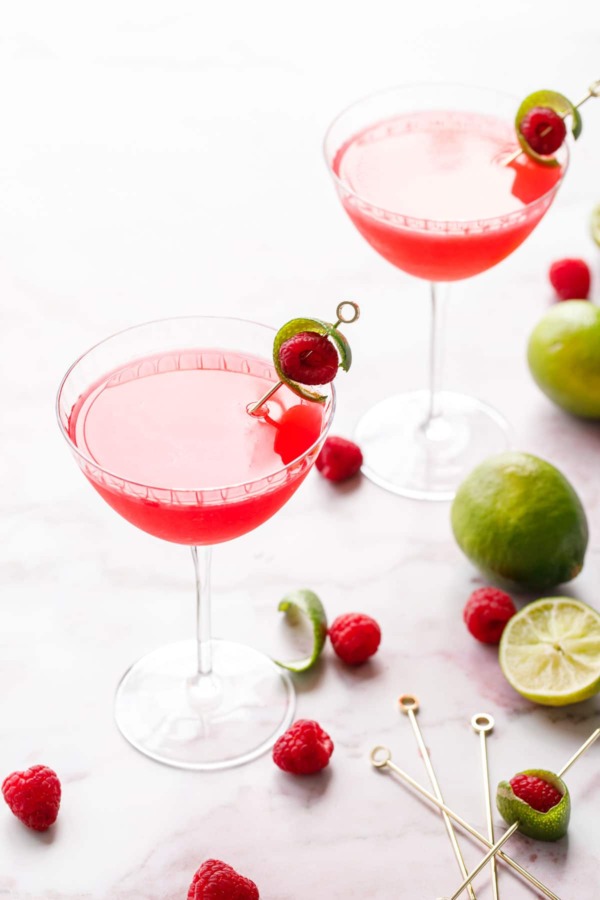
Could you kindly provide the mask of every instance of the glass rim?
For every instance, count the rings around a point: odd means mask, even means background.
[[[402,91],[425,89],[454,89],[485,93],[514,101],[516,112],[520,100],[508,92],[491,88],[461,83],[429,82],[417,82],[415,83],[404,83],[371,92],[345,106],[331,121],[325,132],[322,143],[322,151],[328,171],[337,189],[377,211],[404,219],[407,224],[393,223],[395,227],[434,233],[441,227],[447,226],[449,231],[458,226],[462,229],[480,230],[496,222],[501,222],[506,224],[550,200],[559,188],[568,170],[570,161],[569,141],[565,140],[560,150],[564,150],[565,159],[561,166],[561,176],[554,185],[534,200],[519,209],[489,217],[482,217],[475,219],[456,219],[452,220],[436,219],[406,215],[398,211],[375,205],[350,188],[333,169],[332,162],[341,147],[337,147],[330,162],[328,151],[328,141],[333,130],[346,114],[371,101]],[[429,224],[437,227],[427,228]],[[376,121],[384,121],[384,117]]]
[[[116,338],[148,326],[177,322],[194,321],[230,322],[253,326],[275,334],[278,330],[270,325],[234,316],[194,315],[185,315],[150,320],[132,325],[113,333],[92,345],[75,359],[68,368],[60,381],[55,400],[55,412],[60,430],[71,450],[88,465],[109,477],[142,489],[180,493],[208,493],[241,489],[266,482],[265,492],[272,487],[272,480],[289,471],[291,467],[305,460],[325,438],[330,428],[336,408],[336,392],[333,382],[328,385],[330,402],[328,408],[329,414],[317,438],[305,451],[293,460],[269,473],[258,478],[246,481],[217,485],[175,487],[171,486],[144,484],[118,474],[103,466],[81,450],[71,438],[62,421],[60,403],[67,380],[79,364],[83,361],[95,350]]]

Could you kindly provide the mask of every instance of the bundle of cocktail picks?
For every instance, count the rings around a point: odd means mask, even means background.
[[[379,745],[373,748],[370,755],[371,763],[377,770],[391,772],[441,811],[443,821],[463,878],[462,883],[453,893],[437,900],[456,900],[466,890],[471,900],[477,900],[472,882],[486,866],[490,864],[494,900],[499,900],[498,872],[496,863],[497,857],[550,900],[560,900],[559,896],[501,849],[517,830],[543,840],[554,840],[566,833],[569,813],[569,794],[562,782],[562,776],[591,746],[600,736],[600,728],[596,729],[555,776],[551,773],[540,773],[552,778],[562,796],[560,802],[546,813],[538,812],[533,817],[540,834],[535,834],[531,822],[526,822],[531,816],[531,807],[519,800],[502,811],[503,816],[512,824],[497,842],[494,835],[487,749],[487,737],[494,727],[494,718],[486,713],[475,714],[471,719],[473,730],[479,734],[480,741],[488,838],[484,836],[445,804],[434,769],[417,720],[417,713],[420,707],[418,698],[413,694],[402,694],[398,701],[400,710],[408,717],[434,793],[428,791],[394,763],[389,748]],[[472,871],[468,872],[458,843],[452,821],[486,847],[488,851]],[[560,811],[560,816],[556,813],[550,815],[555,808]],[[510,784],[505,787],[511,793]],[[529,810],[528,815],[523,814],[525,809]],[[546,822],[542,816],[550,816]]]

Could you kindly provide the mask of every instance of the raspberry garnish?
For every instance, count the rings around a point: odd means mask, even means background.
[[[549,279],[560,300],[581,299],[587,299],[590,291],[591,275],[589,267],[583,259],[575,258],[566,258],[554,262],[551,266],[549,272]]]
[[[519,126],[521,133],[533,151],[542,156],[551,156],[562,144],[566,135],[566,127],[563,119],[557,112],[549,107],[534,107],[524,117]]]
[[[282,371],[286,377],[301,384],[310,385],[323,385],[332,381],[336,376],[339,365],[339,358],[337,350],[327,337],[316,332],[305,331],[297,334],[290,338],[282,344],[279,350],[279,360]]]
[[[334,748],[332,740],[316,721],[302,719],[295,722],[277,741],[273,749],[273,759],[277,766],[286,772],[296,775],[308,775],[316,773],[327,766]]]
[[[347,480],[356,474],[360,469],[363,462],[363,455],[358,445],[344,438],[336,436],[332,436],[326,439],[316,462],[316,467],[321,474],[329,480],[336,482]]]
[[[512,616],[517,612],[511,597],[501,590],[491,587],[484,587],[474,591],[469,598],[464,608],[463,617],[469,631],[479,641],[490,644],[498,644],[507,623]]]
[[[196,872],[188,890],[187,900],[259,900],[259,890],[254,882],[238,873],[229,865],[219,860],[209,859],[204,862]]]
[[[369,616],[361,613],[349,613],[340,616],[334,620],[329,630],[329,635],[334,651],[344,662],[350,665],[358,665],[364,662],[376,652],[379,646],[381,638],[381,631],[377,622]]]
[[[562,794],[550,783],[537,776],[518,774],[511,779],[510,784],[515,795],[530,806],[537,811],[544,813],[548,811],[559,803],[562,798]]]
[[[35,765],[24,771],[14,772],[5,779],[2,786],[2,791],[4,798],[14,815],[18,818],[28,827],[37,831],[45,831],[55,822],[59,809],[61,797],[61,786],[55,771],[43,765]]]

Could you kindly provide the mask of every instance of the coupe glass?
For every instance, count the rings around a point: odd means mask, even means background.
[[[118,685],[115,704],[116,723],[124,736],[138,750],[160,762],[187,769],[221,769],[248,761],[267,751],[292,720],[296,696],[289,676],[268,657],[251,647],[211,638],[210,593],[211,546],[249,532],[274,515],[296,491],[312,467],[328,431],[336,402],[332,385],[325,388],[326,404],[305,404],[284,387],[269,403],[270,418],[245,418],[246,404],[257,400],[277,379],[271,360],[274,330],[261,324],[230,318],[190,317],[151,322],[120,332],[91,348],[71,366],[60,385],[57,401],[58,422],[81,470],[103,499],[128,521],[159,538],[190,546],[196,579],[197,629],[195,639],[159,647],[132,665]],[[135,425],[123,411],[97,432],[100,443],[117,441],[127,463],[121,471],[106,469],[84,443],[89,411],[82,420],[82,409],[90,409],[99,386],[100,402],[113,402],[108,394],[113,386],[146,390],[140,379],[167,371],[174,378],[188,377],[190,371],[202,368],[242,371],[250,380],[236,400],[236,411],[244,429],[272,430],[264,439],[272,444],[284,406],[306,406],[316,423],[311,433],[299,433],[301,452],[286,448],[269,469],[241,484],[226,478],[220,483],[203,483],[201,476],[179,475],[178,446],[175,441],[167,463],[172,474],[164,483],[150,483],[144,476],[145,461],[156,439],[162,445],[166,430],[185,429],[185,439],[198,442],[198,472],[202,472],[202,454],[226,458],[228,449],[211,430],[211,410],[220,400],[209,392],[191,406],[183,400],[169,405],[158,423],[150,409],[135,408]],[[246,453],[243,439],[236,452]],[[138,428],[138,416],[149,425]]]
[[[331,125],[323,142],[326,160],[342,205],[357,229],[381,256],[403,271],[429,282],[431,321],[429,345],[429,384],[427,389],[389,397],[376,404],[362,417],[355,434],[364,454],[364,474],[387,490],[415,499],[450,500],[463,477],[478,461],[508,444],[508,426],[501,414],[474,397],[440,389],[441,307],[449,283],[476,275],[499,263],[524,241],[550,206],[566,170],[569,156],[565,145],[558,154],[561,166],[552,170],[518,156],[513,123],[519,100],[490,90],[448,85],[419,85],[394,88],[363,99],[346,109]],[[437,126],[467,130],[475,115],[489,117],[489,128],[501,127],[507,138],[501,161],[513,167],[515,175],[513,193],[520,192],[521,207],[508,212],[501,196],[489,202],[489,215],[448,220],[418,217],[403,206],[404,191],[411,190],[413,205],[437,190],[446,188],[452,176],[453,161],[447,157],[433,180],[423,179],[408,165],[402,165],[391,149],[367,174],[369,189],[359,193],[344,175],[342,163],[346,150],[368,130],[372,142],[392,133],[398,122],[405,131],[413,127],[412,119],[428,118],[435,142]],[[469,167],[481,164],[469,156]]]

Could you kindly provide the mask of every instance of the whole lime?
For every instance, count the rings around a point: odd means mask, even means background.
[[[474,469],[460,485],[451,508],[451,523],[456,540],[467,557],[485,572],[517,586],[529,589],[545,589],[573,579],[582,569],[588,540],[588,528],[585,512],[577,494],[565,477],[551,464],[533,455],[521,452],[507,452],[489,458]]]
[[[530,370],[537,384],[550,399],[566,411],[578,416],[594,419],[600,418],[600,308],[585,300],[570,300],[555,305],[547,312],[534,329],[530,337],[528,347],[528,361]]]

